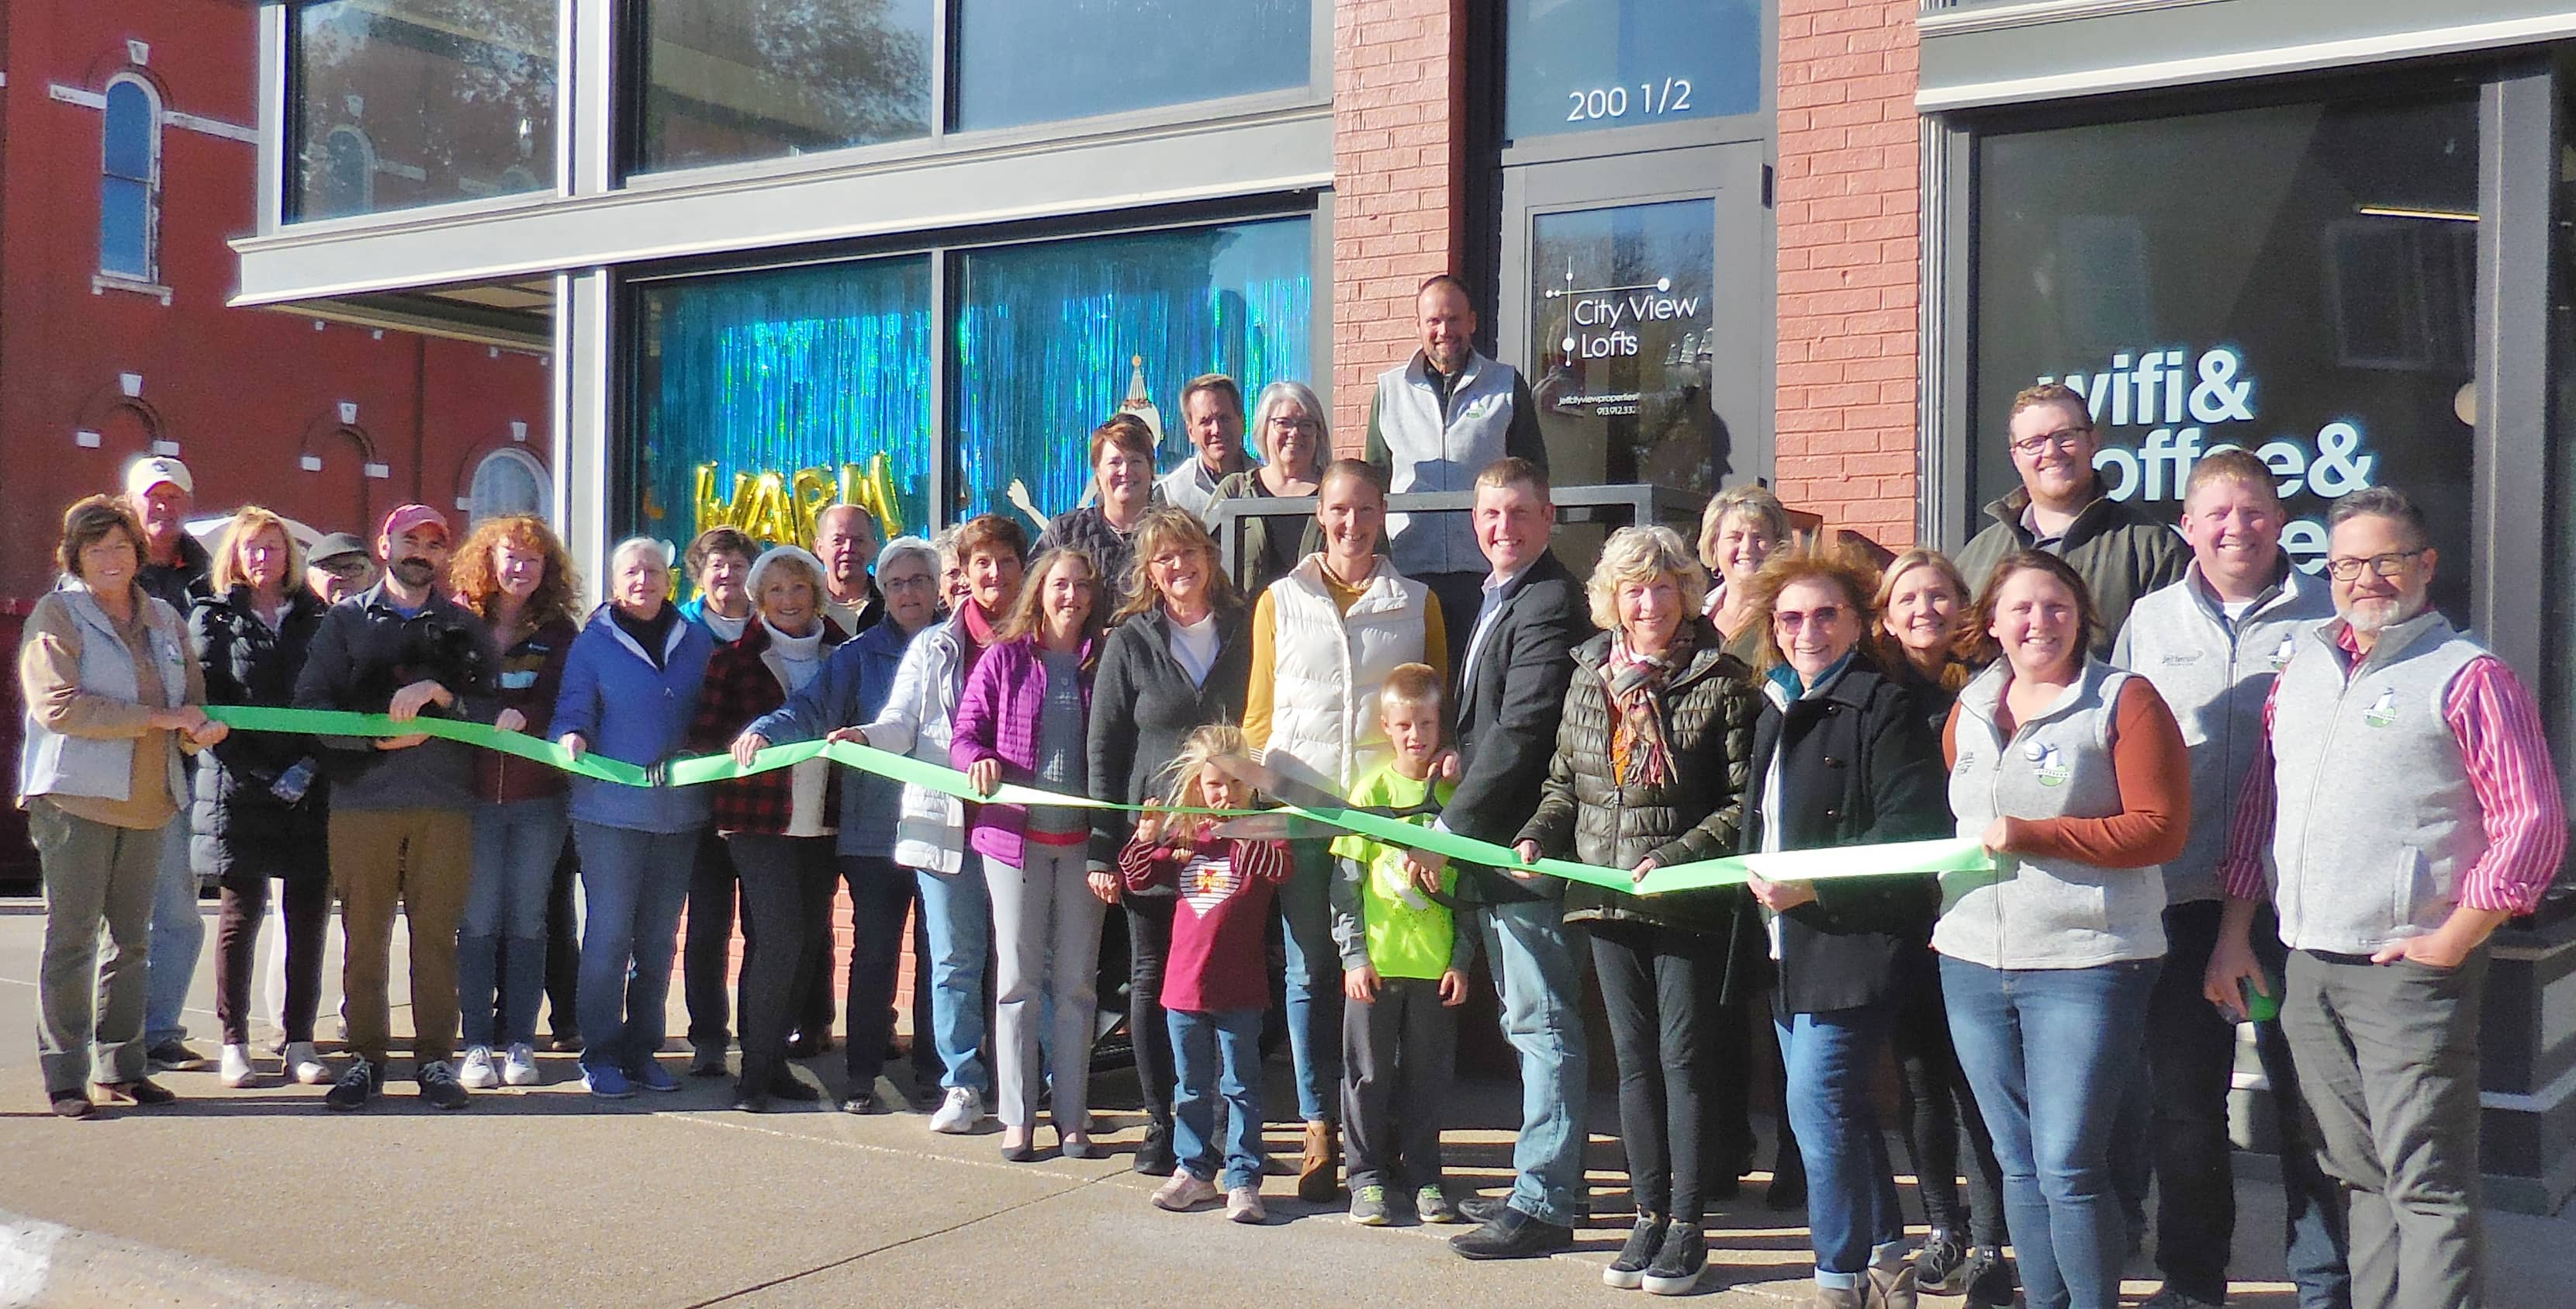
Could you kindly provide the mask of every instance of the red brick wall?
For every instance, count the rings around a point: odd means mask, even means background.
[[[1823,514],[1829,526],[1852,529],[1890,546],[1912,543],[1916,524],[1918,412],[1919,154],[1915,95],[1918,67],[1917,0],[1781,0],[1779,25],[1777,222],[1778,265],[1777,489],[1789,505]]]
[[[1412,307],[1421,280],[1435,273],[1454,270],[1464,220],[1464,0],[1343,0],[1335,5],[1335,244],[1333,278],[1333,420],[1337,450],[1358,452],[1375,375],[1406,359],[1417,344]]]

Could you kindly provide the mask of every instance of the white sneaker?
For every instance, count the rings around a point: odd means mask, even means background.
[[[466,1052],[457,1075],[458,1084],[470,1090],[488,1090],[498,1086],[501,1082],[493,1064],[492,1053],[489,1046],[471,1046]]]
[[[542,1075],[534,1062],[532,1046],[523,1042],[509,1045],[501,1075],[503,1083],[510,1086],[533,1086],[541,1083]]]
[[[931,1131],[947,1134],[966,1134],[974,1130],[987,1115],[979,1093],[969,1087],[950,1088],[941,1106],[931,1117],[929,1125]]]
[[[219,1079],[223,1087],[239,1089],[248,1086],[257,1078],[247,1044],[226,1044],[221,1047]]]
[[[295,1042],[287,1045],[283,1055],[286,1074],[295,1082],[307,1085],[327,1085],[334,1081],[330,1068],[320,1060],[314,1044],[310,1042]]]

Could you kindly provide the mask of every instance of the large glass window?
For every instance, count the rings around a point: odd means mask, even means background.
[[[652,170],[777,157],[921,137],[931,131],[933,0],[652,0],[643,7],[641,169]]]
[[[156,273],[158,179],[160,148],[160,107],[153,91],[138,78],[126,77],[113,82],[106,91],[103,118],[100,241],[100,272],[150,282]]]
[[[1506,15],[1505,136],[1516,139],[1750,113],[1760,109],[1764,48],[1760,0],[1508,0]]]
[[[1089,488],[1088,437],[1093,428],[1123,406],[1140,410],[1161,434],[1162,468],[1174,467],[1191,452],[1178,420],[1177,391],[1190,376],[1217,371],[1237,378],[1248,397],[1275,379],[1312,380],[1310,221],[1298,218],[972,251],[964,254],[959,315],[954,325],[951,449],[956,514],[1024,509],[1042,518],[1077,506]]]
[[[1725,441],[1712,399],[1715,307],[1713,300],[1715,201],[1702,199],[1543,214],[1533,218],[1529,336],[1535,376],[1532,387],[1555,478],[1565,484],[1648,483],[1705,494],[1717,489]]]
[[[2040,380],[2060,381],[2086,394],[2106,443],[2096,462],[2110,495],[2177,516],[2182,487],[2199,455],[2222,444],[2254,450],[2277,473],[2293,519],[2283,538],[2294,561],[2312,573],[2322,566],[2328,503],[2366,485],[2398,485],[2425,506],[2445,560],[2433,599],[2457,620],[2467,620],[2475,402],[2471,358],[2478,196],[2477,103],[2468,94],[2314,103],[1982,135],[1977,156],[1972,490],[1981,505],[2019,485],[2003,438],[2014,393]]]
[[[326,0],[294,6],[290,62],[294,163],[288,207],[292,218],[309,219],[359,212],[396,210],[541,188],[554,177],[558,5],[555,0]]]
[[[810,515],[824,504],[848,500],[882,510],[888,532],[920,531],[927,519],[932,452],[930,275],[926,255],[651,284],[642,287],[638,399],[640,440],[633,443],[632,475],[639,494],[627,517],[633,528],[679,542],[718,522],[732,522],[766,541],[811,541]]]
[[[1312,0],[952,0],[956,15],[956,128],[964,130],[1021,125],[1305,86],[1311,81]]]

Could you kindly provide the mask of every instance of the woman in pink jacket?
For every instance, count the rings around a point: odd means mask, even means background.
[[[1089,813],[1064,807],[983,804],[969,818],[969,844],[982,857],[991,901],[996,965],[996,1112],[1003,1126],[1003,1156],[1015,1162],[1030,1159],[1039,1076],[1039,1022],[1052,1003],[1052,1030],[1046,1044],[1051,1076],[1051,1115],[1064,1158],[1092,1157],[1086,1102],[1090,1047],[1095,1028],[1097,955],[1106,907],[1119,893],[1114,871],[1086,871]],[[1008,781],[1075,796],[1087,794],[1085,730],[1103,606],[1093,560],[1078,548],[1059,548],[1039,555],[992,645],[968,676],[953,718],[951,759],[986,796]]]

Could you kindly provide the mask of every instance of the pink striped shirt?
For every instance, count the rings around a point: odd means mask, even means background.
[[[2540,715],[2527,687],[2500,658],[2486,654],[2465,664],[2446,695],[2445,719],[2457,739],[2487,841],[2487,850],[2458,882],[2456,904],[2475,910],[2531,913],[2558,871],[2568,838],[2564,808]],[[2262,902],[2272,895],[2265,868],[2276,821],[2276,781],[2270,741],[2278,682],[2264,707],[2263,738],[2247,775],[2219,874],[2230,896]],[[2338,634],[2338,646],[2350,657],[2360,654],[2348,627]]]

